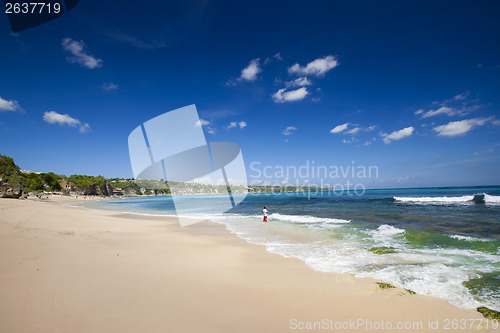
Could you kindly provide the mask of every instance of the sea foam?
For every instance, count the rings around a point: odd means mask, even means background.
[[[444,196],[438,197],[392,197],[397,202],[407,203],[426,204],[470,204],[474,203],[476,196],[484,196],[484,203],[489,204],[500,204],[500,196],[496,196],[485,194],[479,194],[477,195],[468,195],[453,197]]]

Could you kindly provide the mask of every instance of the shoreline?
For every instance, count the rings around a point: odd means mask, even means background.
[[[233,234],[221,224],[207,221],[183,228],[172,218],[83,209],[65,205],[82,201],[71,197],[57,197],[50,201],[32,200],[0,199],[0,331],[13,332],[48,331],[96,332],[179,331],[224,332],[287,331],[300,329],[300,323],[314,322],[330,319],[336,323],[362,320],[374,323],[386,322],[397,323],[422,322],[421,332],[436,332],[431,324],[437,321],[439,329],[443,330],[447,320],[483,320],[482,332],[497,331],[484,326],[485,319],[479,312],[456,307],[441,299],[420,295],[410,295],[403,288],[381,290],[372,278],[356,278],[347,274],[323,273],[314,271],[301,260],[267,252],[264,246],[249,243]],[[373,331],[368,327],[360,327],[359,331]],[[479,331],[474,327],[459,332]]]

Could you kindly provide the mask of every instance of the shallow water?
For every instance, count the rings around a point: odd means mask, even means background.
[[[437,188],[368,190],[362,195],[337,195],[325,192],[307,193],[249,194],[240,205],[223,214],[207,214],[193,207],[192,215],[202,216],[224,224],[232,232],[252,243],[265,245],[268,251],[301,259],[314,270],[326,272],[351,273],[361,277],[372,277],[423,294],[440,297],[456,305],[467,308],[485,306],[500,311],[500,187],[467,187],[463,188]],[[175,211],[171,197],[128,198],[84,203],[88,208],[113,210],[143,214],[173,215]],[[269,223],[262,223],[261,211],[264,205],[269,209]],[[485,193],[484,203],[476,203],[472,200],[475,194]],[[191,200],[188,195],[182,200]]]

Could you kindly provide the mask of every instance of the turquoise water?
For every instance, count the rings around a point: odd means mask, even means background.
[[[362,195],[347,194],[337,195],[328,192],[310,193],[249,194],[241,204],[224,214],[207,215],[193,207],[192,215],[202,215],[226,226],[232,232],[252,243],[265,245],[268,251],[301,259],[314,270],[326,272],[350,273],[360,277],[372,277],[423,294],[440,297],[460,307],[473,308],[484,306],[500,311],[500,187],[465,187],[461,188],[435,188],[368,190]],[[87,207],[145,214],[171,215],[176,213],[170,197],[144,197],[86,203]],[[265,204],[270,212],[268,224],[262,223],[261,210]],[[472,200],[475,194],[485,194],[483,202],[477,203]],[[188,195],[182,200],[191,200]],[[214,197],[206,196],[207,201]]]

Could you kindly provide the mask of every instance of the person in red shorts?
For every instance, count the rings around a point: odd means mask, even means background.
[[[268,211],[266,206],[264,206],[263,213],[263,222],[267,222],[267,215]]]

